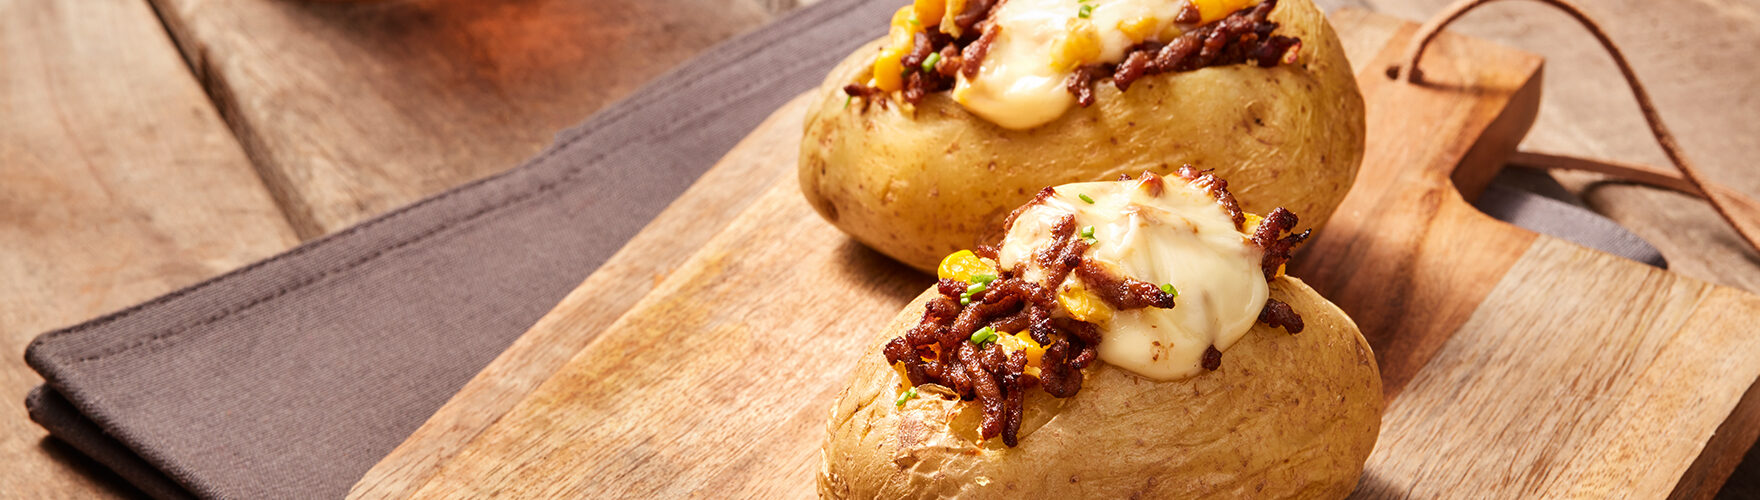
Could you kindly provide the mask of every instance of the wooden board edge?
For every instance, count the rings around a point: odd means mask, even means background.
[[[702,245],[719,233],[782,176],[793,174],[793,166],[754,161],[737,153],[718,162],[622,248],[468,382],[418,429],[353,484],[347,498],[400,498],[412,495],[473,439],[499,419],[661,283],[669,272],[690,259]],[[802,120],[815,90],[796,97],[766,118],[755,130],[791,130],[801,128],[790,123]],[[754,135],[741,140],[731,151],[762,151],[774,137]]]

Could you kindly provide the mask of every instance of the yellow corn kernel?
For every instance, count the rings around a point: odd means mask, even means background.
[[[962,250],[946,256],[937,268],[937,276],[942,279],[952,279],[964,282],[970,283],[973,275],[996,275],[996,268],[995,264],[974,254],[969,250]]]
[[[903,70],[902,59],[909,48],[890,46],[881,50],[874,63],[872,76],[873,86],[883,91],[889,92],[901,90],[903,86]]]
[[[1252,213],[1243,211],[1244,220],[1239,231],[1246,234],[1251,234],[1255,232],[1257,227],[1262,223],[1263,217]]]
[[[1002,335],[997,337],[997,342],[1009,351],[1016,351],[1025,353],[1028,366],[1039,366],[1045,348],[1036,342],[1026,330],[1012,335]]]
[[[1088,19],[1072,18],[1067,25],[1066,34],[1055,42],[1052,50],[1051,67],[1058,72],[1066,72],[1098,60],[1101,54],[1102,45],[1098,32]]]
[[[1198,9],[1201,18],[1200,23],[1207,23],[1218,20],[1232,13],[1253,5],[1257,5],[1258,0],[1192,0],[1192,4]]]
[[[1110,319],[1114,311],[1099,298],[1079,286],[1073,286],[1059,291],[1057,298],[1058,302],[1071,317],[1077,320],[1092,323],[1102,323]]]
[[[925,28],[935,26],[940,24],[946,9],[946,0],[915,0],[912,6],[917,19]]]
[[[905,389],[909,389],[913,385],[904,366],[904,362],[897,362],[892,364],[892,368],[897,372],[900,381]]]
[[[1158,19],[1151,17],[1143,16],[1119,22],[1116,27],[1134,43],[1140,43],[1147,39],[1151,36],[1156,34]]]

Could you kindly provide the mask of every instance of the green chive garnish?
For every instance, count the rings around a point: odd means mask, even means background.
[[[1078,197],[1083,201],[1089,204],[1095,204],[1095,201],[1089,196],[1085,194],[1079,194]]]
[[[987,342],[992,341],[997,337],[994,328],[986,326],[978,330],[971,336],[970,341],[975,344],[981,345]]]
[[[1078,14],[1080,18],[1087,19],[1091,17],[1091,13],[1093,9],[1092,5],[1084,3],[1081,7]]]
[[[928,57],[926,58],[922,65],[922,69],[926,73],[934,72],[936,65],[941,59],[940,53],[933,53]]]
[[[1177,297],[1179,294],[1178,290],[1172,285],[1170,284],[1162,284],[1160,288],[1163,292]]]
[[[1085,239],[1094,239],[1094,235],[1095,229],[1093,226],[1084,226],[1080,231],[1079,236]]]
[[[901,395],[896,401],[896,406],[900,407],[904,406],[906,402],[917,397],[917,390],[915,387],[911,387]]]
[[[997,276],[992,274],[977,274],[970,276],[974,283],[982,283],[987,285],[997,279]]]
[[[853,95],[846,95],[846,100],[843,106],[845,110],[849,107],[853,99]]]
[[[962,306],[966,305],[970,305],[972,299],[968,296],[962,296],[959,302]]]

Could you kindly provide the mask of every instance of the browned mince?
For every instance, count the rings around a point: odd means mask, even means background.
[[[1298,38],[1272,34],[1279,26],[1267,19],[1277,0],[1265,0],[1260,4],[1246,8],[1187,32],[1168,43],[1146,42],[1129,48],[1120,63],[1089,65],[1075,69],[1064,85],[1084,108],[1094,103],[1093,86],[1096,81],[1109,77],[1122,92],[1139,78],[1163,73],[1191,71],[1207,67],[1251,63],[1267,68],[1288,60],[1302,45]],[[961,34],[958,38],[933,29],[913,35],[912,50],[900,60],[906,72],[901,97],[914,105],[927,95],[952,88],[958,75],[975,78],[1000,27],[988,21],[1003,2],[999,0],[973,0],[953,19]],[[865,99],[881,94],[877,89],[853,83],[844,89],[848,95]],[[1175,21],[1189,24],[1199,19],[1197,9],[1188,3]],[[926,71],[921,65],[937,52],[942,58]]]
[[[1098,360],[1097,348],[1102,339],[1096,324],[1051,315],[1057,309],[1055,290],[1022,279],[1015,270],[1005,270],[965,306],[958,301],[970,283],[952,279],[940,279],[919,323],[884,346],[883,353],[889,363],[901,364],[912,385],[933,383],[947,388],[966,401],[976,401],[983,410],[978,432],[983,439],[1000,436],[1008,447],[1017,446],[1026,390],[1037,386],[1058,399],[1074,396],[1081,390],[1084,378],[1082,370]],[[1175,307],[1175,295],[1162,291],[1157,285],[1113,274],[1083,256],[1091,243],[1078,236],[1074,215],[1066,215],[1053,225],[1050,244],[1038,250],[1032,258],[1046,273],[1044,284],[1058,284],[1075,273],[1092,292],[1115,310]],[[1294,215],[1279,207],[1253,233],[1251,242],[1265,249],[1267,281],[1308,233],[1280,237],[1297,223]],[[987,326],[1004,335],[1024,330],[1046,350],[1041,357],[1039,377],[1027,375],[1025,353],[1009,353],[997,343],[972,344],[970,335]],[[1239,222],[1241,212],[1226,183],[1212,174],[1186,166],[1179,171],[1180,177],[1204,189]],[[1258,321],[1296,334],[1302,330],[1302,319],[1285,303],[1269,298]],[[1214,371],[1220,367],[1222,353],[1213,344],[1202,354],[1201,367]],[[1009,215],[1004,227],[1011,226],[1020,213],[1056,193],[1046,187],[1033,200]],[[995,260],[997,245],[981,245],[975,253]],[[1145,172],[1155,187],[1163,181]]]
[[[1297,216],[1280,206],[1272,210],[1255,230],[1251,237],[1251,241],[1262,249],[1264,254],[1261,264],[1262,271],[1268,281],[1275,277],[1277,270],[1290,259],[1292,250],[1310,235],[1312,230],[1281,236],[1295,227],[1298,221]]]
[[[1300,333],[1304,327],[1302,319],[1288,304],[1276,299],[1267,299],[1267,303],[1261,312],[1258,321],[1274,328],[1282,327],[1290,334]]]
[[[1087,286],[1089,290],[1114,309],[1123,310],[1147,307],[1168,308],[1174,307],[1175,296],[1159,289],[1157,285],[1127,277],[1115,276],[1093,261],[1084,259],[1076,269],[1076,273]]]
[[[1193,185],[1202,189],[1212,196],[1237,225],[1243,224],[1245,219],[1243,212],[1234,196],[1228,190],[1226,180],[1214,176],[1210,170],[1199,170],[1188,164],[1183,166],[1177,170],[1177,175]]]
[[[1275,8],[1276,0],[1266,0],[1258,5],[1241,10],[1187,32],[1167,43],[1145,42],[1129,49],[1121,63],[1114,65],[1097,65],[1112,75],[1114,85],[1122,92],[1139,78],[1162,73],[1191,71],[1207,67],[1251,63],[1264,67],[1271,67],[1288,60],[1300,47],[1300,39],[1272,34],[1279,25],[1268,20],[1269,13]],[[1182,13],[1182,18],[1196,17],[1187,11]]]

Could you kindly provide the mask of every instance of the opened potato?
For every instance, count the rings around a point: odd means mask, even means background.
[[[984,498],[1342,498],[1353,490],[1378,434],[1382,409],[1380,377],[1370,348],[1348,316],[1298,280],[1280,274],[1288,252],[1308,234],[1292,232],[1297,218],[1281,208],[1261,218],[1242,213],[1217,178],[1190,168],[1164,179],[1150,173],[1131,181],[1076,183],[1045,190],[1012,216],[1002,243],[991,255],[956,251],[937,267],[940,283],[907,306],[859,362],[830,414],[818,483],[821,498],[910,498],[958,496]]]
[[[1320,11],[1308,0],[1088,0],[920,0],[898,11],[891,36],[854,53],[830,73],[808,118],[800,158],[800,183],[807,200],[828,220],[858,240],[898,260],[925,270],[947,253],[992,239],[1006,214],[1043,186],[1108,179],[1143,171],[1166,173],[1187,164],[1225,176],[1247,210],[1262,212],[1281,206],[1303,215],[1315,228],[1323,225],[1351,185],[1363,151],[1363,103],[1339,43]]]

